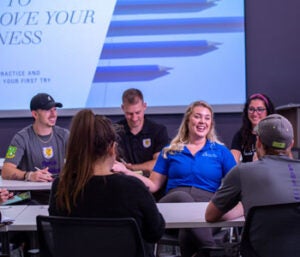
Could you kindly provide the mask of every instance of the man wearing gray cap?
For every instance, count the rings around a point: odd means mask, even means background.
[[[300,160],[290,159],[294,139],[293,128],[290,122],[282,116],[277,114],[272,114],[261,120],[255,129],[257,137],[256,148],[259,160],[249,163],[245,163],[235,166],[226,176],[222,184],[210,202],[206,210],[206,221],[213,222],[220,220],[224,214],[230,210],[235,210],[226,214],[228,219],[236,216],[243,215],[242,208],[233,208],[241,201],[245,217],[252,206],[297,202],[300,202],[300,194],[298,185],[300,185]]]
[[[3,179],[32,181],[39,182],[48,182],[53,180],[53,176],[57,175],[61,170],[64,162],[66,146],[69,134],[68,130],[55,125],[57,118],[57,107],[62,107],[61,103],[55,102],[53,98],[48,94],[44,93],[39,93],[32,98],[30,104],[30,109],[35,122],[15,134],[8,148],[1,174]],[[48,198],[45,198],[46,203],[48,203]],[[40,204],[40,200],[36,199]]]

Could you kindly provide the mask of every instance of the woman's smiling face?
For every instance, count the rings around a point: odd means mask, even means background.
[[[205,107],[201,106],[196,106],[193,110],[189,118],[189,132],[190,136],[201,138],[206,137],[209,132],[211,128],[212,122],[212,115],[209,109]]]
[[[248,117],[252,125],[252,129],[253,128],[259,123],[259,121],[267,116],[267,110],[264,101],[263,101],[259,99],[252,99],[250,103],[248,109]]]

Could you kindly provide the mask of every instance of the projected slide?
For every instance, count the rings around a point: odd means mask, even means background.
[[[96,0],[85,1],[75,0],[70,1],[62,0],[43,1],[33,0],[1,0],[0,5],[0,85],[1,93],[0,110],[27,110],[32,96],[38,92],[48,92],[67,109],[94,108],[120,108],[122,91],[133,86],[142,90],[149,107],[164,106],[183,106],[193,101],[203,99],[214,105],[243,104],[245,100],[245,45],[244,22],[244,1],[220,0]]]

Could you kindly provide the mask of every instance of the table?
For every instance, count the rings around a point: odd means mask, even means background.
[[[9,190],[16,191],[22,191],[31,190],[29,191],[36,190],[50,190],[51,188],[52,182],[33,182],[29,181],[11,180],[6,180],[1,178],[3,177],[0,177],[0,188],[5,188]]]
[[[162,214],[166,222],[166,228],[182,228],[205,227],[236,227],[244,225],[244,217],[242,217],[232,220],[218,222],[212,223],[206,222],[204,217],[205,213],[206,207],[208,203],[158,203],[157,205],[159,210]],[[8,225],[8,231],[36,231],[36,215],[48,215],[48,205],[27,205],[15,218],[14,224]],[[11,211],[12,211],[20,206],[11,206]]]
[[[17,220],[18,216],[27,208],[27,205],[17,205],[13,206],[0,206],[0,209],[2,217],[7,217],[14,220]],[[1,237],[2,248],[1,250],[2,254],[6,255],[7,254],[8,256],[9,250],[9,241],[8,237],[9,225],[3,225],[0,227]]]
[[[8,225],[8,231],[36,231],[36,216],[41,215],[49,216],[48,215],[48,205],[29,205],[25,207],[12,224]],[[11,207],[16,207],[14,206],[13,206]]]
[[[242,217],[232,220],[216,222],[212,223],[206,222],[205,217],[205,211],[208,204],[207,202],[193,202],[191,203],[158,203],[157,205],[159,210],[163,216],[165,220],[166,224],[166,228],[184,228],[207,227],[238,227],[243,226],[245,221],[244,217]]]
[[[17,220],[18,216],[29,206],[26,205],[16,205],[12,206],[0,206],[0,209],[2,217],[7,217],[14,220]],[[8,229],[8,226],[4,226],[0,228],[0,231],[3,231]]]
[[[37,245],[36,239],[37,240],[36,236],[33,235],[36,230],[36,215],[48,215],[48,205],[13,205],[11,206],[0,206],[1,215],[7,217],[14,219],[14,223],[0,227],[1,237],[2,248],[1,250],[2,254],[9,255],[9,237],[8,232],[15,231],[30,231],[34,233],[31,237],[31,243],[32,247]]]
[[[204,217],[207,203],[195,202],[193,203],[158,203],[157,205],[159,210],[162,214],[166,222],[166,228],[183,228],[206,227],[239,227],[244,225],[244,217],[239,218],[237,219],[219,222],[211,223],[206,222]],[[36,215],[48,215],[48,205],[15,205],[13,206],[0,206],[0,210],[4,216],[6,216],[15,219],[13,223],[0,228],[0,231],[4,232],[15,231],[37,231],[36,222]],[[2,233],[2,244],[4,245],[4,249],[9,249],[8,238],[8,233]]]

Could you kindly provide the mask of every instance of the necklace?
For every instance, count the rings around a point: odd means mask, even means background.
[[[46,140],[43,140],[41,136],[40,136],[34,131],[35,134],[39,141],[45,144],[49,142],[50,142],[51,138],[52,140],[53,134],[53,130],[50,135],[51,136],[47,135],[50,137]],[[46,137],[48,136],[44,136],[42,137]]]

